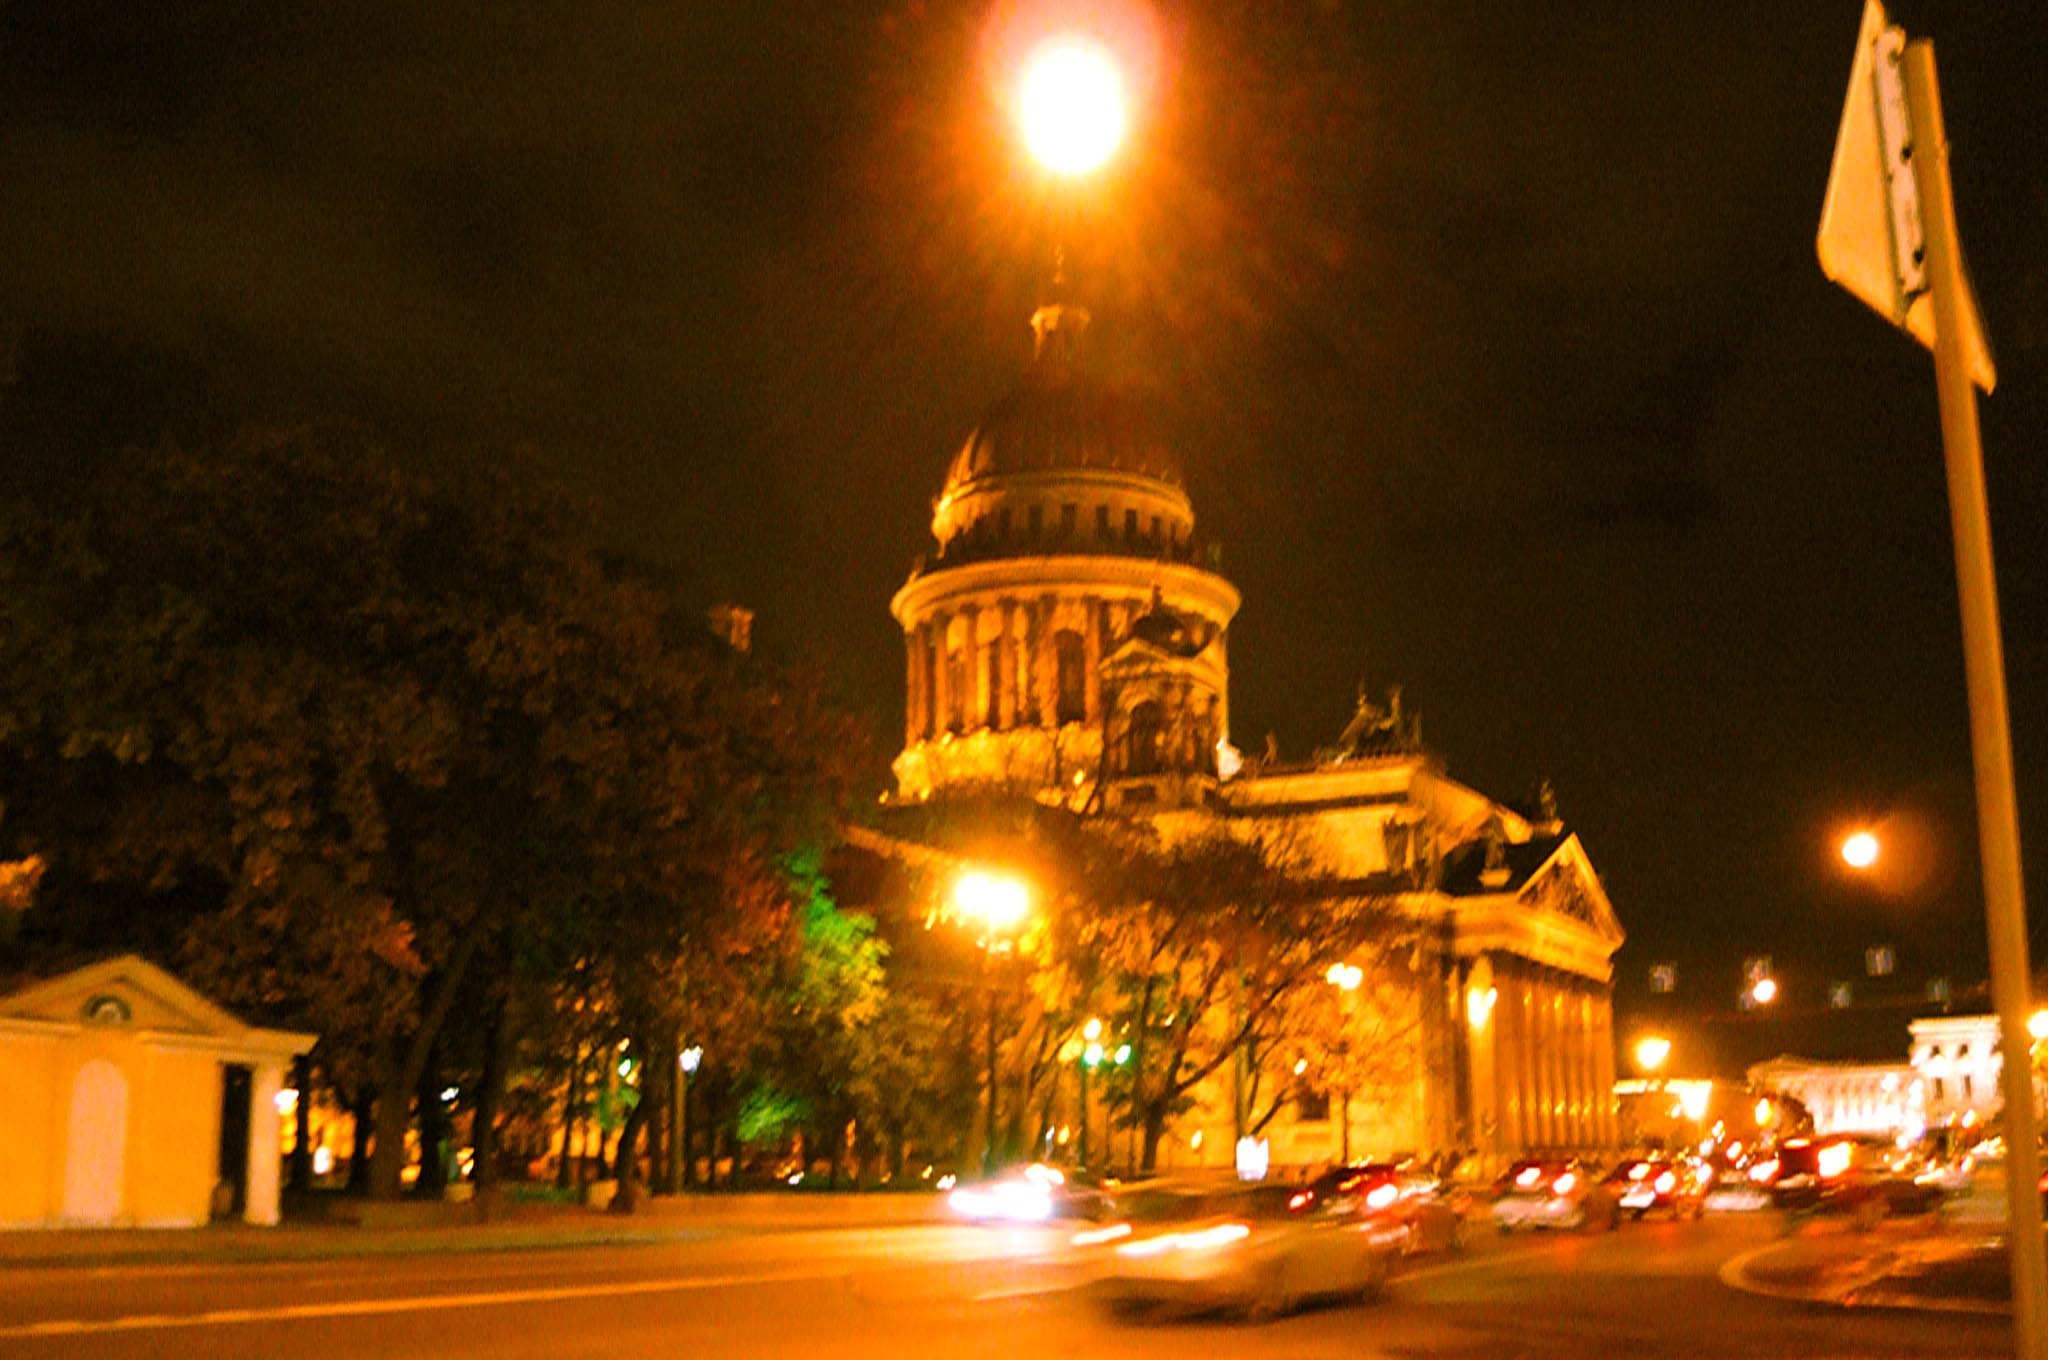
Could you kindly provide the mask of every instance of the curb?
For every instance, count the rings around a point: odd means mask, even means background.
[[[1797,1242],[1773,1241],[1740,1253],[1724,1262],[1716,1273],[1726,1287],[1759,1296],[1847,1309],[1883,1309],[1991,1316],[2010,1316],[2011,1304],[1976,1299],[1935,1297],[1902,1289],[1883,1289],[1884,1284],[1907,1267],[1960,1255],[1964,1249],[1951,1244],[1933,1251],[1902,1245],[1885,1247],[1863,1254],[1850,1253],[1851,1267],[1823,1271],[1812,1284],[1796,1285],[1761,1279],[1750,1269],[1754,1263],[1772,1254],[1795,1250]]]
[[[235,1225],[155,1229],[33,1229],[0,1231],[0,1273],[35,1270],[80,1270],[112,1266],[240,1265],[430,1254],[478,1254],[677,1244],[700,1241],[729,1232],[790,1233],[925,1227],[940,1221],[923,1201],[863,1202],[850,1196],[839,1201],[752,1202],[752,1196],[708,1197],[701,1203],[652,1203],[630,1217],[614,1218],[588,1210],[480,1222],[375,1226],[302,1220],[264,1229]]]

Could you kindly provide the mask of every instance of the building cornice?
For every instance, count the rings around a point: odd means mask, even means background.
[[[1139,557],[1073,554],[1006,557],[927,571],[913,576],[891,599],[891,613],[902,626],[950,604],[982,603],[980,596],[1009,593],[1020,599],[1098,589],[1122,597],[1145,597],[1156,587],[1172,606],[1193,611],[1226,626],[1240,607],[1241,596],[1235,587],[1220,575],[1200,568]]]

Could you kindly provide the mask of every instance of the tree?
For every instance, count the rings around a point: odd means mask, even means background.
[[[251,431],[222,449],[136,448],[38,480],[15,477],[0,504],[0,658],[13,682],[0,700],[0,860],[36,860],[48,867],[13,947],[17,959],[50,966],[111,947],[152,952],[251,1017],[319,1031],[321,1071],[376,1109],[373,1193],[396,1193],[412,1097],[447,1030],[532,1012],[509,1002],[576,968],[636,1056],[652,1055],[740,980],[734,962],[779,935],[791,897],[778,863],[839,807],[860,745],[810,675],[730,653],[663,589],[592,552],[585,512],[514,462],[451,458],[409,467],[355,428]],[[493,1110],[504,1064],[477,1057],[484,1110]],[[645,1107],[629,1116],[622,1144],[629,1171]]]
[[[1109,1029],[1131,1047],[1128,1063],[1109,1087],[1142,1137],[1142,1167],[1153,1170],[1167,1121],[1188,1108],[1196,1088],[1239,1053],[1256,1053],[1285,1024],[1291,1005],[1323,981],[1329,965],[1358,952],[1382,946],[1405,929],[1405,920],[1389,900],[1356,894],[1313,873],[1289,847],[1218,830],[1164,843],[1147,825],[1101,821],[1093,823],[1086,891],[1072,893],[1061,946],[1073,956],[1076,974],[1091,978]]]

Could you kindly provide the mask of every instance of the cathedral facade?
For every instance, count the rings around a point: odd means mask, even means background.
[[[1275,1164],[1306,1165],[1338,1157],[1468,1152],[1496,1162],[1534,1151],[1593,1152],[1616,1143],[1610,962],[1624,935],[1583,847],[1547,804],[1511,808],[1449,778],[1394,694],[1383,707],[1361,699],[1354,720],[1332,745],[1304,761],[1240,757],[1230,740],[1228,635],[1241,600],[1199,535],[1180,464],[1125,395],[1091,377],[1079,351],[1089,314],[1067,303],[1034,314],[1035,357],[1016,387],[992,408],[954,456],[933,507],[934,548],[891,601],[907,649],[904,745],[894,762],[898,801],[919,802],[995,785],[1092,813],[1153,819],[1165,835],[1222,824],[1245,835],[1282,834],[1348,886],[1398,900],[1418,924],[1412,1023],[1401,1030],[1415,1079],[1368,1102],[1301,1099],[1265,1129]],[[1220,1072],[1161,1148],[1164,1164],[1229,1163],[1244,1102]]]

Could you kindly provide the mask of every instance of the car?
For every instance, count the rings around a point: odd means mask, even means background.
[[[1104,1302],[1115,1308],[1168,1307],[1199,1311],[1234,1310],[1255,1318],[1277,1315],[1313,1298],[1367,1298],[1383,1287],[1388,1275],[1389,1247],[1374,1238],[1370,1218],[1350,1211],[1341,1199],[1325,1198],[1300,1185],[1263,1185],[1247,1188],[1169,1188],[1141,1191],[1118,1199],[1119,1215],[1112,1222],[1074,1234],[1075,1245],[1105,1250],[1094,1284]]]
[[[1347,1212],[1367,1219],[1366,1230],[1380,1243],[1404,1255],[1462,1249],[1470,1203],[1469,1193],[1410,1163],[1378,1162],[1332,1168],[1309,1183],[1308,1191],[1333,1212]]]
[[[1675,1218],[1698,1217],[1702,1211],[1705,1187],[1702,1165],[1684,1159],[1661,1156],[1625,1157],[1606,1177],[1603,1184],[1615,1197],[1618,1211],[1639,1220],[1653,1212],[1667,1212]]]
[[[1096,1219],[1108,1215],[1111,1201],[1101,1188],[1086,1178],[1043,1163],[1031,1163],[978,1181],[953,1185],[946,1192],[946,1206],[956,1217],[973,1222],[1040,1223],[1058,1219]]]
[[[1503,1232],[1526,1228],[1577,1229],[1612,1229],[1618,1225],[1618,1210],[1615,1196],[1586,1165],[1575,1159],[1554,1158],[1550,1159],[1525,1159],[1512,1165],[1497,1184],[1492,1213],[1495,1224]]]
[[[1849,1213],[1863,1223],[1892,1215],[1916,1215],[1937,1211],[1947,1196],[1939,1182],[1915,1180],[1910,1162],[1889,1138],[1839,1134],[1822,1137],[1797,1137],[1780,1142],[1773,1156],[1753,1169],[1768,1174],[1767,1183],[1774,1208],[1799,1213]]]

